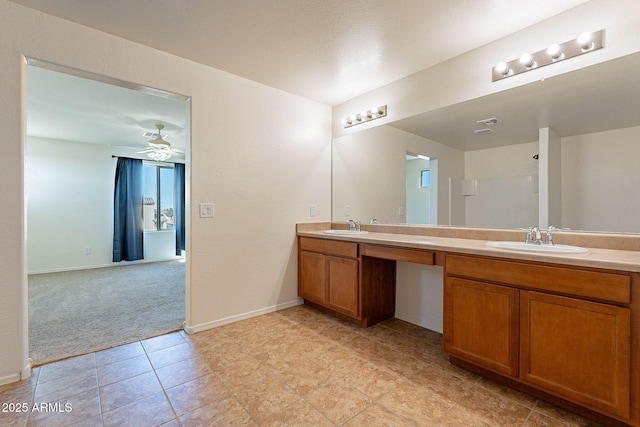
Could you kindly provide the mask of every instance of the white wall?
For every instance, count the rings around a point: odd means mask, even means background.
[[[0,259],[0,324],[0,383],[17,380],[22,372],[26,374],[28,350],[26,322],[26,255],[24,240],[24,124],[23,120],[24,72],[24,55],[50,62],[192,97],[191,165],[188,171],[190,204],[187,208],[191,227],[188,238],[191,286],[188,292],[187,323],[195,331],[246,316],[297,303],[297,263],[295,247],[295,225],[298,221],[330,221],[330,108],[326,106],[217,70],[5,1],[0,0],[0,119],[2,150],[0,177],[3,204],[2,251]],[[202,220],[191,207],[202,202],[215,202],[216,217]],[[309,218],[309,204],[317,204],[317,217]]]
[[[473,180],[477,190],[475,194],[466,196],[466,221],[464,225],[474,227],[507,228],[520,228],[533,226],[538,224],[538,161],[532,157],[539,153],[538,141],[527,143],[465,152],[465,180]]]
[[[464,156],[465,160],[465,179],[483,179],[513,177],[534,175],[538,175],[538,161],[532,157],[539,153],[538,141],[501,147],[469,151],[465,152]]]
[[[27,235],[28,273],[38,273],[111,265],[114,172],[116,159],[111,158],[112,152],[105,146],[37,138],[28,138],[25,180],[27,196]],[[91,247],[91,255],[83,254],[87,247]]]
[[[640,157],[640,127],[632,127],[611,131],[561,138],[562,198],[562,215],[561,226],[579,230],[602,230],[640,233],[640,176],[638,164]]]

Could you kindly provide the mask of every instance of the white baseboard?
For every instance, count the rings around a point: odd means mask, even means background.
[[[257,310],[232,316],[217,320],[196,325],[185,325],[184,329],[187,334],[192,334],[200,332],[236,322],[286,309],[304,304],[302,299],[296,299],[296,300]]]
[[[14,374],[2,377],[0,377],[0,386],[20,381],[21,377],[19,373],[18,374]]]

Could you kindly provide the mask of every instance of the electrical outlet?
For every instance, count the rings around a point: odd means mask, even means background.
[[[351,215],[351,210],[350,206],[346,205],[348,206],[345,206],[345,210],[344,211],[346,217],[347,215],[347,217]]]
[[[398,215],[401,216],[405,216],[405,208],[403,207],[399,207],[398,210]]]
[[[90,247],[85,247],[84,250],[84,254],[87,255],[91,255],[92,251],[92,248]]]
[[[200,203],[199,207],[200,209],[200,217],[203,218],[212,218],[215,216],[214,205],[213,203]]]
[[[315,204],[311,204],[313,205],[310,205],[310,217],[316,217],[316,214],[317,208]]]

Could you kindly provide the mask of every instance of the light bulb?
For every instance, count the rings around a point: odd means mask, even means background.
[[[563,59],[564,56],[560,49],[560,46],[557,44],[551,44],[547,49],[547,53],[552,59],[554,61],[558,60]]]
[[[520,58],[520,63],[524,65],[527,68],[532,68],[536,66],[536,63],[530,53],[524,53]]]
[[[501,74],[501,75],[506,77],[512,73],[512,71],[505,62],[499,62],[495,67],[496,71]]]
[[[583,52],[593,49],[594,45],[595,44],[591,41],[592,35],[590,32],[583,32],[578,36],[577,40],[580,45]]]

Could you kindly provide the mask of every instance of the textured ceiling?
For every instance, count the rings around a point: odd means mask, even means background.
[[[127,39],[330,105],[335,105],[505,36],[585,2],[583,0],[268,0],[11,0],[17,3]]]

